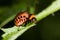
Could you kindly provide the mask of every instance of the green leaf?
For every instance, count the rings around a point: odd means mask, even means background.
[[[1,40],[14,40],[19,36],[29,29],[30,28],[36,24],[30,24],[32,25],[28,25],[25,27],[21,26],[19,27],[13,26],[15,27],[4,29],[2,27],[1,31],[2,30],[6,33],[2,35],[3,39]]]

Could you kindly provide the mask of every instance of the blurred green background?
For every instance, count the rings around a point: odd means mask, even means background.
[[[60,10],[54,13],[55,15],[54,16],[50,15],[42,20],[36,23],[36,26],[33,27],[26,31],[26,32],[16,39],[17,40],[60,40]],[[5,21],[12,16],[14,16],[10,21],[14,19],[15,16],[19,11],[26,10],[27,6],[31,6],[34,7],[34,5],[36,9],[35,12],[36,10],[35,14],[36,13],[40,12],[46,8],[54,1],[56,0],[0,0],[0,26],[2,27],[9,22],[10,25],[10,22],[8,20],[5,24],[4,21]],[[0,35],[2,35],[2,31],[0,31]],[[28,3],[28,4],[27,5],[27,3]],[[4,24],[3,25],[3,23],[4,23]],[[8,24],[8,26],[9,26],[9,25]],[[1,37],[0,36],[0,38],[1,38]]]

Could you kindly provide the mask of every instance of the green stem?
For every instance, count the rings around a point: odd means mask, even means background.
[[[57,11],[60,10],[60,1],[58,0],[55,1],[47,8],[41,12],[37,15],[36,16],[38,21],[39,21],[44,18],[51,14],[52,14]]]
[[[31,24],[30,26],[26,27],[22,30],[21,30],[14,35],[10,38],[8,39],[14,40],[18,37],[20,36],[26,31],[33,26],[35,26],[35,24]]]

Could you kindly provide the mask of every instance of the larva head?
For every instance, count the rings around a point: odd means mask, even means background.
[[[29,20],[32,22],[36,22],[36,16],[32,14],[32,16],[31,14]]]

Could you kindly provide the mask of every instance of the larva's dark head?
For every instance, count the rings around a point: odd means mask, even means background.
[[[36,19],[36,15],[31,14],[29,18],[30,21],[35,23],[37,20]]]

